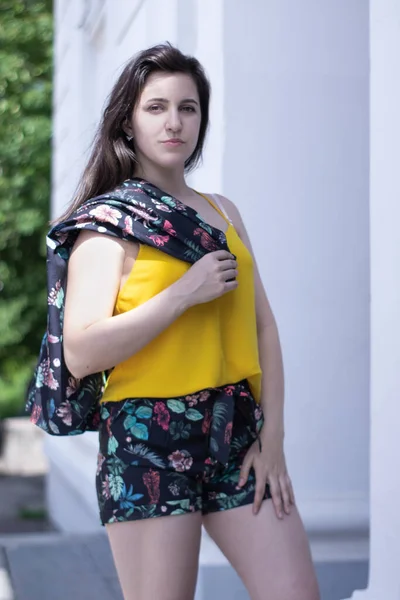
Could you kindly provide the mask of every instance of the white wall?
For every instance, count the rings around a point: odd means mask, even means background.
[[[336,558],[365,557],[368,508],[369,288],[368,123],[368,4],[363,0],[321,2],[316,0],[252,0],[251,4],[238,0],[152,0],[89,2],[86,15],[80,0],[57,0],[64,15],[59,17],[56,63],[54,186],[53,208],[56,214],[70,199],[96,119],[123,62],[141,48],[168,39],[202,60],[213,85],[211,116],[212,125],[203,167],[190,177],[191,185],[203,191],[222,191],[239,205],[251,235],[259,265],[279,326],[284,353],[287,391],[286,422],[286,449],[300,507],[309,532],[328,542],[319,548],[324,556],[330,555],[334,538],[340,529],[343,543],[336,548]]]
[[[400,182],[399,171],[400,141],[400,38],[399,34],[400,14],[400,3],[389,0],[371,0],[371,331],[372,337],[371,368],[371,435],[371,527],[372,531],[370,589],[366,599],[398,600],[400,593],[399,557],[400,553],[400,518],[397,503],[392,500],[400,494],[399,461],[400,322],[400,280],[399,276],[400,254]]]
[[[245,3],[237,2],[234,10],[226,10],[224,34],[226,121],[224,172],[224,190],[240,205],[252,237],[263,279],[279,324],[284,352],[287,387],[287,453],[299,496],[320,495],[334,499],[356,497],[365,504],[368,487],[369,315],[368,82],[368,4],[364,0],[325,2],[306,0],[299,2],[254,0],[250,11]]]

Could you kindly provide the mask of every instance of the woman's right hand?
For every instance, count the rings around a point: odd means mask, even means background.
[[[205,303],[213,300],[237,288],[238,284],[236,279],[237,275],[237,263],[233,256],[230,252],[223,250],[219,250],[207,254],[192,265],[188,271],[174,284],[185,297],[185,303],[188,308],[195,305]]]

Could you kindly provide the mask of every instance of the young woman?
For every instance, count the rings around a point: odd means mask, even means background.
[[[200,161],[208,124],[210,86],[199,62],[166,43],[146,50],[127,63],[108,100],[93,151],[69,214],[88,200],[125,184],[125,189],[152,195],[154,207],[177,218],[173,225],[166,219],[167,235],[152,236],[152,245],[91,230],[80,232],[69,259],[64,328],[64,355],[69,371],[79,380],[92,373],[106,372],[107,380],[103,397],[97,484],[101,521],[106,527],[125,600],[188,600],[194,598],[202,524],[242,578],[252,600],[318,600],[319,594],[305,532],[296,506],[284,456],[283,371],[277,327],[258,272],[246,229],[236,206],[224,196],[196,192],[187,185],[184,175]],[[171,236],[183,240],[189,220],[197,219],[201,226],[193,231],[197,242],[188,241],[188,248],[203,247],[205,254],[196,261],[185,261],[162,249]],[[114,208],[103,209],[112,221]]]

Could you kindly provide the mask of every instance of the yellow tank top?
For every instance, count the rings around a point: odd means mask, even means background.
[[[261,371],[259,360],[256,321],[253,261],[250,253],[239,237],[233,225],[229,222],[226,234],[229,250],[236,255],[238,264],[238,288],[208,303],[192,306],[165,330],[141,350],[115,367],[109,375],[101,402],[116,401],[131,397],[169,398],[191,394],[202,389],[217,387],[247,379],[256,401],[260,402],[261,386]],[[191,267],[189,263],[168,255],[160,250],[140,243],[139,253],[127,280],[118,294],[114,310],[114,315],[128,311],[144,303],[178,280]],[[224,218],[220,209],[208,198],[204,196]]]

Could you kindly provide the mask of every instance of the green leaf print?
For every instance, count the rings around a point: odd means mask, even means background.
[[[210,438],[210,446],[211,448],[214,452],[218,452],[219,448],[218,444],[214,438]]]
[[[143,444],[135,444],[134,446],[130,445],[126,450],[128,452],[136,456],[139,456],[144,458],[156,466],[160,468],[165,468],[165,461],[158,455],[154,452],[150,450]],[[132,464],[138,461],[132,461],[131,465]]]
[[[121,459],[116,456],[113,456],[108,459],[107,460],[107,465],[109,472],[115,476],[123,474],[127,467],[127,466]]]
[[[60,309],[63,304],[64,298],[64,292],[63,288],[60,288],[57,293],[55,302],[54,303],[57,308]]]
[[[115,476],[111,474],[109,476],[109,483],[111,494],[114,500],[115,501],[116,501],[120,498],[122,491],[124,487],[124,482],[121,476]]]
[[[216,499],[223,499],[223,503],[225,508],[234,508],[241,505],[242,501],[245,499],[249,492],[248,490],[245,490],[231,497],[225,495],[219,494]]]
[[[139,423],[135,423],[137,424],[130,428],[130,430],[133,436],[140,439],[147,440],[149,436],[148,427],[147,429],[146,425]]]
[[[140,407],[139,407],[135,414],[136,414],[137,418],[144,419],[150,419],[152,416],[153,411],[152,410],[150,407],[142,406]]]
[[[190,408],[186,411],[185,417],[190,420],[197,421],[203,419],[203,415],[198,411],[196,409]]]
[[[69,253],[67,249],[63,247],[57,249],[57,253],[62,259],[67,260],[69,257]]]
[[[187,259],[197,259],[198,257],[203,255],[203,253],[199,245],[193,242],[189,239],[185,239],[185,245],[187,245],[189,249],[184,252],[184,257]]]
[[[173,511],[169,514],[172,516],[173,515],[180,515],[187,514],[188,511],[180,509],[177,509]]]
[[[221,427],[222,424],[226,417],[227,411],[227,407],[225,404],[217,403],[214,405],[213,414],[213,418],[212,429],[217,430]]]
[[[177,500],[167,501],[166,504],[173,506],[179,506],[183,509],[189,510],[190,506],[190,499],[186,498],[187,499]]]
[[[100,412],[102,420],[105,420],[109,418],[110,416],[110,414],[107,408],[103,405],[101,405]]]
[[[108,453],[111,454],[115,453],[116,449],[118,448],[119,444],[117,440],[114,436],[111,436],[108,441]]]
[[[197,215],[196,215],[202,222],[202,223],[201,227],[211,235],[212,235],[212,228],[206,223],[201,215],[197,213]]]
[[[137,421],[136,417],[132,415],[128,415],[124,420],[123,426],[126,431],[132,430],[130,429],[135,426]]]
[[[182,438],[185,439],[189,439],[190,435],[191,427],[190,423],[185,424],[183,421],[172,421],[169,427],[169,431],[172,437],[175,441]]]
[[[49,426],[51,431],[55,434],[59,434],[59,429],[57,425],[51,420],[49,420]]]
[[[181,414],[181,413],[185,412],[185,404],[181,401],[172,399],[168,399],[170,400],[167,400],[167,405],[170,410],[175,413]]]
[[[169,206],[174,208],[176,207],[176,203],[171,197],[167,196],[163,196],[159,199],[163,202]]]

